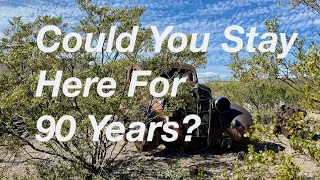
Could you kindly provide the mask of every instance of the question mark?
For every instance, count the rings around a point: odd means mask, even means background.
[[[191,135],[189,134],[192,134],[192,131],[200,126],[201,122],[201,118],[197,115],[189,115],[185,117],[183,121],[183,124],[187,124],[191,119],[195,120],[195,124],[194,124],[188,128],[187,133],[188,135],[185,136],[185,141],[191,141]]]

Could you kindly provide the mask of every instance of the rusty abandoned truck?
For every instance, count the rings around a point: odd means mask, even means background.
[[[157,148],[161,144],[165,145],[168,149],[172,148],[179,149],[185,152],[197,152],[201,150],[217,147],[231,148],[233,144],[244,145],[249,144],[249,139],[245,137],[245,133],[252,124],[253,122],[251,114],[242,106],[232,103],[225,97],[212,97],[211,89],[205,85],[199,83],[196,70],[193,65],[185,64],[172,64],[167,68],[163,70],[161,76],[169,79],[176,75],[187,77],[187,81],[192,83],[194,86],[192,91],[192,95],[195,100],[193,103],[186,104],[185,107],[175,110],[167,120],[176,122],[179,124],[179,128],[173,129],[178,132],[178,137],[176,141],[172,142],[166,142],[161,140],[162,128],[156,129],[152,141],[148,143],[145,132],[143,141],[135,142],[137,149],[141,151],[150,151]],[[198,115],[201,119],[201,124],[193,131],[191,141],[184,141],[184,137],[186,136],[188,127],[194,124],[191,119],[187,125],[182,123],[184,117],[191,114]],[[128,71],[127,81],[130,81],[131,74],[135,70],[147,70],[145,64],[140,64],[130,68]],[[149,116],[154,116],[161,110],[160,106],[165,106],[165,100],[162,100],[160,104],[154,105],[150,108],[154,108],[154,113]],[[166,121],[166,119],[159,117],[161,118],[154,118],[154,121]],[[162,67],[151,67],[155,69],[164,68]]]

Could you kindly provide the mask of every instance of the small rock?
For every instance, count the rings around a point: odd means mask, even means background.
[[[28,137],[29,135],[30,134],[26,131],[22,133],[21,137],[24,138]]]

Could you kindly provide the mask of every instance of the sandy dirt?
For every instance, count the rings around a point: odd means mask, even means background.
[[[222,170],[225,170],[229,175],[233,167],[235,161],[239,156],[240,162],[246,148],[236,148],[227,151],[223,150],[208,151],[198,154],[192,155],[170,150],[166,150],[164,146],[158,147],[155,151],[142,153],[137,151],[133,144],[128,144],[122,154],[119,156],[118,160],[123,161],[125,166],[122,167],[118,174],[119,179],[178,179],[182,176],[188,177],[190,174],[189,170],[191,165],[195,165],[203,171],[204,179],[210,179],[213,177],[221,178]],[[320,169],[311,159],[304,155],[296,153],[290,148],[288,140],[283,136],[281,135],[277,141],[268,141],[254,145],[256,151],[263,150],[265,146],[269,149],[273,150],[277,153],[279,145],[281,151],[282,151],[287,155],[289,154],[294,157],[294,162],[302,168],[301,174],[305,176],[309,179],[314,179],[315,174],[319,173]],[[33,165],[31,161],[17,165],[16,163],[10,164],[2,162],[0,166],[4,171],[4,175],[3,179],[41,179],[34,165]],[[186,178],[190,180],[194,178]]]

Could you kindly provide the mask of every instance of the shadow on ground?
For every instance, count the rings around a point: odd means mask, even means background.
[[[212,155],[222,155],[226,154],[243,152],[247,152],[247,146],[237,146],[237,145],[229,149],[223,148],[205,149],[198,152],[190,152],[186,153],[179,151],[181,150],[173,149],[165,149],[161,151],[156,152],[152,154],[151,155],[155,157],[161,157],[173,159],[176,159],[188,157],[195,155],[199,155],[205,158]],[[255,151],[258,152],[265,149],[271,150],[277,153],[284,150],[286,148],[282,146],[282,145],[270,142],[264,142],[260,143],[257,143],[253,144]]]

